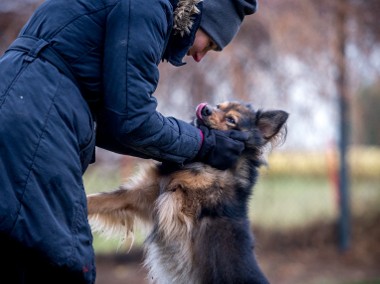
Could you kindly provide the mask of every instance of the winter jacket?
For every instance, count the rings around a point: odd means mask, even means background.
[[[176,65],[182,65],[181,59],[193,42],[195,31],[199,24],[200,14],[177,14],[172,11],[181,4],[193,13],[198,1],[190,0],[127,0],[47,0],[36,11],[22,30],[19,38],[0,59],[0,251],[11,259],[7,264],[0,266],[1,273],[13,277],[15,283],[61,283],[94,283],[95,269],[91,230],[87,221],[86,199],[82,177],[92,157],[95,145],[120,153],[181,163],[194,158],[199,150],[201,139],[199,131],[183,121],[165,117],[156,111],[157,101],[152,95],[156,88],[159,76],[158,65],[163,58]],[[190,33],[183,32],[182,26],[191,27]],[[96,118],[96,137],[94,132]]]

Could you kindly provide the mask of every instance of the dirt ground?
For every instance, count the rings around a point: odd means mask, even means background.
[[[350,249],[344,253],[337,247],[337,229],[335,224],[315,224],[309,227],[289,232],[270,232],[254,228],[257,245],[256,252],[259,263],[271,282],[277,284],[302,284],[369,283],[373,284],[380,283],[380,215],[370,218],[352,220]],[[149,283],[146,279],[146,272],[142,266],[143,252],[139,249],[133,249],[129,254],[97,255],[97,284],[140,284]]]

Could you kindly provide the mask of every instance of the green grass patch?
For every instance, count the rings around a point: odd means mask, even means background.
[[[337,219],[339,215],[339,194],[333,183],[330,182],[327,177],[295,176],[279,176],[265,173],[260,176],[257,184],[254,189],[254,193],[250,205],[250,216],[254,224],[269,229],[284,230],[296,227],[301,227],[314,222],[323,221],[331,221]],[[376,179],[353,179],[349,184],[350,206],[352,215],[357,216],[372,216],[380,211],[380,182]]]
[[[88,169],[83,178],[84,180],[85,189],[87,194],[95,193],[105,191],[109,191],[115,189],[119,186],[121,182],[120,171],[116,169],[112,168],[108,168],[92,165]]]
[[[287,177],[285,176],[279,177],[267,175],[262,175],[254,189],[254,193],[250,205],[250,216],[255,225],[265,228],[279,230],[300,227],[308,223],[318,220],[330,220],[334,218],[335,212],[334,196],[327,180],[322,178],[298,177]]]

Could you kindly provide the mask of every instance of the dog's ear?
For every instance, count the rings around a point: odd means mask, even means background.
[[[284,129],[286,136],[286,128],[284,126],[289,116],[287,112],[280,110],[276,110],[272,111],[259,112],[257,113],[256,124],[264,139],[265,139],[265,143],[272,142],[280,131],[280,130]]]

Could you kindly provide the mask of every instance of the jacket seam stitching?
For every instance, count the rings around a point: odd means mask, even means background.
[[[35,162],[35,160],[44,132],[45,134],[47,122],[53,107],[56,96],[59,89],[60,84],[61,86],[61,79],[60,80],[56,90],[50,106],[48,111],[44,120],[44,122],[40,135],[31,160],[32,160],[27,176],[25,182],[24,189],[23,187],[22,193],[19,200],[20,204],[20,206],[17,212],[17,217],[16,217],[13,225],[11,230],[13,231],[13,229],[16,223],[18,218],[20,215],[20,211],[23,206],[23,201],[27,185],[30,178],[31,173],[34,168]]]
[[[97,13],[109,8],[109,7],[116,6],[118,2],[120,2],[121,1],[116,1],[115,3],[107,5],[106,6],[95,10],[87,13],[81,14],[77,16],[67,23],[60,28],[54,33],[50,36],[48,40],[51,40],[59,34],[63,30],[68,26],[72,24],[72,23],[85,16],[86,16]]]
[[[5,90],[3,100],[1,101],[0,99],[0,110],[7,99],[9,92],[14,85],[15,83],[21,75],[26,69],[29,66],[26,64],[24,62],[18,73],[9,85],[7,89]]]

